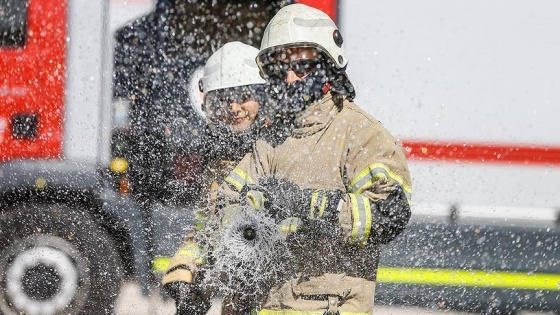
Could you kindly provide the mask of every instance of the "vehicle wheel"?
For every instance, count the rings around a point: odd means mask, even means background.
[[[0,216],[0,312],[6,315],[23,314],[111,314],[122,281],[123,273],[119,256],[111,239],[105,230],[97,224],[88,212],[57,204],[27,204],[8,210]]]

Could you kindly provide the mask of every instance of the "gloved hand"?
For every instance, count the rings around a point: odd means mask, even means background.
[[[338,205],[344,194],[341,190],[302,189],[296,184],[286,179],[266,178],[259,179],[259,183],[255,185],[248,185],[243,188],[241,195],[242,200],[250,199],[256,209],[263,208],[279,222],[289,217],[296,217],[303,220],[316,219],[337,220],[338,216],[337,211]]]
[[[176,310],[176,315],[201,315],[206,314],[210,307],[211,306],[208,298],[204,297],[196,284],[181,282],[172,282],[164,285],[164,290],[175,300]]]
[[[378,201],[374,203],[377,213],[375,216],[376,220],[375,224],[377,228],[371,230],[370,238],[375,239],[377,243],[387,244],[404,230],[411,216],[411,210],[405,192],[399,184],[389,195],[386,199]]]

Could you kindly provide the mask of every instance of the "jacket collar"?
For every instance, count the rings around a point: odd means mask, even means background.
[[[318,102],[312,104],[306,108],[306,109],[299,113],[295,119],[295,128],[292,133],[293,137],[300,138],[314,134],[328,127],[337,113],[339,112],[342,107],[342,98],[335,96],[334,98],[329,92]]]

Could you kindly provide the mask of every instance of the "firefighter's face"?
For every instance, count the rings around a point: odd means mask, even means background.
[[[301,80],[307,76],[317,64],[319,62],[320,54],[318,51],[310,47],[295,47],[284,50],[277,55],[277,64],[282,68],[285,72],[284,81],[289,84]]]
[[[236,133],[240,133],[250,128],[251,124],[256,120],[259,108],[259,101],[258,92],[254,89],[244,86],[233,88],[227,88],[208,92],[205,98],[205,111],[210,123],[215,123],[219,122],[228,126]]]
[[[238,101],[234,101],[229,104],[230,108],[226,123],[230,125],[235,132],[241,132],[248,129],[255,120],[258,112],[259,106],[258,101],[249,98]]]
[[[285,114],[289,112],[293,114],[299,112],[308,105],[321,99],[324,94],[328,91],[328,78],[326,70],[326,62],[321,52],[315,48],[302,46],[298,47],[291,47],[269,52],[258,57],[257,63],[259,62],[262,75],[267,80],[267,90],[273,97],[277,103],[282,105],[282,110]]]

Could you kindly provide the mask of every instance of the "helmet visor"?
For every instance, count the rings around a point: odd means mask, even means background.
[[[278,47],[270,49],[263,51],[257,56],[256,61],[259,67],[269,64],[284,60],[297,59],[302,59],[301,57],[296,59],[293,55],[298,53],[298,51],[306,51],[308,56],[303,56],[303,59],[314,59],[323,58],[323,52],[321,48],[314,45],[298,44],[297,46],[283,47]]]
[[[314,71],[320,70],[322,67],[322,63],[320,60],[312,59],[297,59],[299,60],[288,61],[279,61],[275,63],[266,65],[263,68],[263,72],[267,77],[274,78],[284,78],[287,76],[287,72],[291,70],[300,78],[304,77],[308,74]]]
[[[264,86],[258,85],[249,85],[245,86],[215,90],[208,92],[204,101],[206,115],[209,123],[221,122],[222,123],[231,124],[232,115],[231,108],[233,103],[241,104],[253,100],[262,103],[264,91]]]
[[[317,67],[317,65],[329,60],[321,48],[315,45],[299,44],[297,46],[287,47],[281,47],[262,52],[257,57],[256,61],[261,71],[262,78],[283,76],[284,78],[288,68],[292,70],[300,77],[304,76],[307,73],[313,71],[313,67]],[[295,56],[300,50],[304,50],[308,53],[299,56]]]

